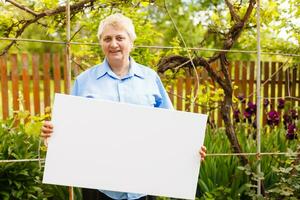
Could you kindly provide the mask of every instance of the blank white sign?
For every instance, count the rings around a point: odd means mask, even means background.
[[[43,183],[126,192],[190,199],[195,199],[200,164],[199,148],[203,145],[207,119],[206,115],[134,105],[86,98],[60,94],[56,94],[53,108],[52,119],[55,131],[49,141],[44,173]]]

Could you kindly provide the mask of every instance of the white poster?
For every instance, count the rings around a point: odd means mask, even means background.
[[[187,199],[195,199],[200,163],[199,149],[203,144],[207,119],[207,115],[198,114],[164,109],[152,108],[141,106],[86,98],[60,94],[56,94],[53,108],[52,119],[55,131],[49,141],[44,174],[43,183],[126,192]]]

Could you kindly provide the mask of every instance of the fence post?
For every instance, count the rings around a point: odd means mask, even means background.
[[[24,104],[25,110],[29,111],[29,113],[31,109],[30,102],[30,81],[28,63],[28,58],[27,54],[23,53],[22,56],[22,74],[23,88]]]
[[[50,73],[50,55],[51,54],[47,53],[43,55],[43,73],[44,81],[43,79],[44,87],[44,110],[46,107],[50,107],[50,78],[51,80]]]
[[[33,54],[32,59],[32,70],[33,82],[33,86],[34,104],[34,114],[36,115],[41,113],[40,106],[40,97],[39,80],[39,55],[37,54]]]
[[[4,119],[8,118],[9,114],[9,108],[8,110],[9,105],[8,98],[8,86],[7,69],[7,57],[5,55],[0,57],[0,63],[1,81],[1,85],[2,107],[2,111],[3,119]]]
[[[11,67],[11,73],[12,87],[13,105],[13,111],[18,111],[19,109],[19,93],[18,95],[19,89],[18,87],[19,83],[19,76],[18,67],[17,56],[16,54],[12,54],[10,55]]]

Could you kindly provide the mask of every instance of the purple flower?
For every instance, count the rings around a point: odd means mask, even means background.
[[[290,110],[289,113],[291,117],[291,118],[295,120],[296,119],[298,119],[298,115],[296,110],[292,109],[294,110]]]
[[[295,139],[297,139],[297,134],[294,132],[296,132],[296,128],[295,124],[291,124],[293,123],[289,124],[287,129],[286,138],[290,140]]]
[[[280,116],[279,113],[273,110],[269,112],[267,116],[267,124],[272,126],[274,125],[278,125],[280,120]]]
[[[263,104],[265,108],[270,104],[269,100],[268,99],[264,99]]]
[[[286,128],[288,124],[291,123],[292,119],[291,116],[286,113],[283,115],[283,122],[285,126]]]
[[[296,130],[296,128],[295,124],[291,124],[293,123],[289,124],[288,123],[287,132],[287,133],[294,134]]]
[[[233,111],[233,115],[235,122],[240,122],[240,110],[238,109],[236,109]]]
[[[279,109],[283,109],[285,104],[285,100],[283,99],[278,99],[278,104],[277,108]]]
[[[248,108],[246,108],[244,112],[244,117],[249,119],[250,117],[251,119],[252,114],[251,110]]]
[[[256,104],[251,103],[253,102],[248,102],[248,104],[247,104],[249,109],[251,113],[251,114],[255,114],[256,112]]]

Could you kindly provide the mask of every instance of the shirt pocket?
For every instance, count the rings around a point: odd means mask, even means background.
[[[138,95],[131,96],[129,101],[127,102],[130,103],[138,105],[142,105],[152,107],[154,107],[155,103],[155,97],[153,95],[143,94],[136,94]]]

